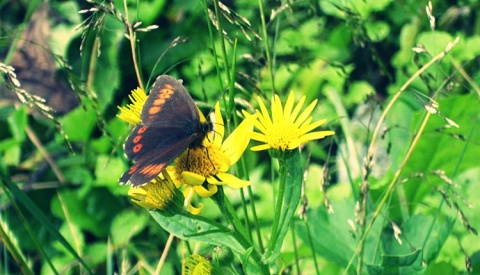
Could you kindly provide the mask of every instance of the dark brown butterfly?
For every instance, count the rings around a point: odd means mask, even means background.
[[[156,80],[144,105],[141,114],[141,122],[133,130],[125,142],[124,149],[127,157],[135,163],[118,181],[122,184],[130,184],[136,187],[149,183],[160,173],[178,156],[187,148],[200,147],[207,133],[212,130],[212,123],[201,121],[199,111],[192,98],[182,84],[173,77],[166,75],[161,75]]]

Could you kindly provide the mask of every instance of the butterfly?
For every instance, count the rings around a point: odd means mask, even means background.
[[[130,184],[136,187],[149,183],[160,173],[178,156],[186,149],[200,147],[207,133],[212,130],[212,123],[201,119],[199,111],[190,95],[182,84],[173,77],[166,75],[161,75],[156,80],[145,103],[141,112],[141,122],[136,126],[128,137],[124,145],[124,150],[127,157],[134,162],[133,166],[121,176],[119,180],[120,184]]]

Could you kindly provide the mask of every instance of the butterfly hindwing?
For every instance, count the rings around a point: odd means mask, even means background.
[[[185,135],[182,128],[169,126],[170,127],[156,127],[139,124],[133,130],[127,139],[124,146],[125,153],[128,158],[134,161],[137,161],[149,152],[154,151],[161,151],[171,147],[175,148],[179,155],[185,148],[180,148],[179,144],[183,145],[184,142],[191,142],[195,137],[195,135]]]
[[[179,152],[178,148],[186,148],[191,141],[192,138],[187,138],[182,140],[178,140],[168,146],[162,147],[162,150],[150,150],[140,155],[137,155],[138,158],[135,164],[126,172],[122,176],[118,181],[122,184],[130,184],[134,186],[139,186],[149,182],[154,179],[157,175],[163,171],[165,167],[173,161],[183,150],[183,149]]]

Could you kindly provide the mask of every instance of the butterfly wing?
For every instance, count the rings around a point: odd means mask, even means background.
[[[199,131],[201,124],[198,110],[193,100],[181,83],[171,76],[166,75],[162,75],[157,78],[145,103],[141,115],[141,123],[136,126],[125,142],[124,149],[127,157],[136,163],[126,172],[122,176],[119,181],[122,185],[128,183],[134,186],[139,186],[148,183],[153,179],[170,163],[193,142],[199,137]]]
[[[165,127],[174,126],[182,128],[193,129],[192,125],[195,126],[199,124],[199,115],[198,110],[192,98],[181,83],[173,77],[166,75],[161,75],[156,80],[142,110],[141,116],[142,124],[149,126],[160,127]]]
[[[131,184],[134,186],[139,186],[147,183],[154,179],[169,164],[191,143],[196,136],[194,135],[181,135],[181,129],[176,128],[167,128],[147,127],[143,125],[137,125],[125,144],[125,152],[128,158],[136,162],[127,172],[126,171],[118,181],[122,184]]]

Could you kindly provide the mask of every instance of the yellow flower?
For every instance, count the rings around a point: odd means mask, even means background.
[[[129,97],[132,103],[127,105],[126,107],[122,107],[118,106],[121,112],[116,116],[121,119],[133,125],[139,124],[141,120],[141,112],[144,104],[147,98],[146,93],[142,89],[138,88],[133,90]]]
[[[284,108],[277,94],[272,97],[271,108],[271,116],[262,99],[258,97],[261,112],[256,109],[257,119],[244,111],[244,115],[251,120],[260,132],[253,132],[250,138],[265,143],[251,148],[254,151],[273,149],[281,151],[292,150],[309,141],[323,138],[334,134],[333,131],[312,131],[326,122],[326,118],[312,123],[312,117],[310,116],[318,100],[314,100],[302,113],[301,110],[305,101],[304,95],[294,109],[294,92],[292,91],[289,96]]]
[[[163,172],[163,178],[159,176],[147,184],[139,187],[130,187],[128,194],[132,199],[133,202],[149,210],[161,210],[164,214],[168,214],[172,215],[180,212],[183,207],[184,198],[182,193],[177,188],[172,180],[167,173]]]
[[[186,258],[186,259],[183,265],[184,269],[185,270],[181,273],[183,274],[188,275],[207,275],[212,274],[212,266],[210,262],[203,257],[197,254],[195,254]]]
[[[249,142],[249,134],[253,129],[253,123],[249,120],[244,120],[232,133],[226,140],[222,142],[224,135],[224,123],[221,114],[218,102],[215,107],[215,130],[203,140],[202,147],[194,148],[190,148],[183,152],[175,161],[175,166],[168,166],[167,170],[176,184],[185,186],[184,193],[189,210],[193,214],[199,214],[204,206],[201,203],[197,209],[191,205],[191,201],[195,193],[204,198],[212,197],[217,191],[217,185],[227,185],[234,188],[241,188],[250,185],[250,181],[245,181],[238,178],[228,172],[231,166],[237,162],[245,150]]]

